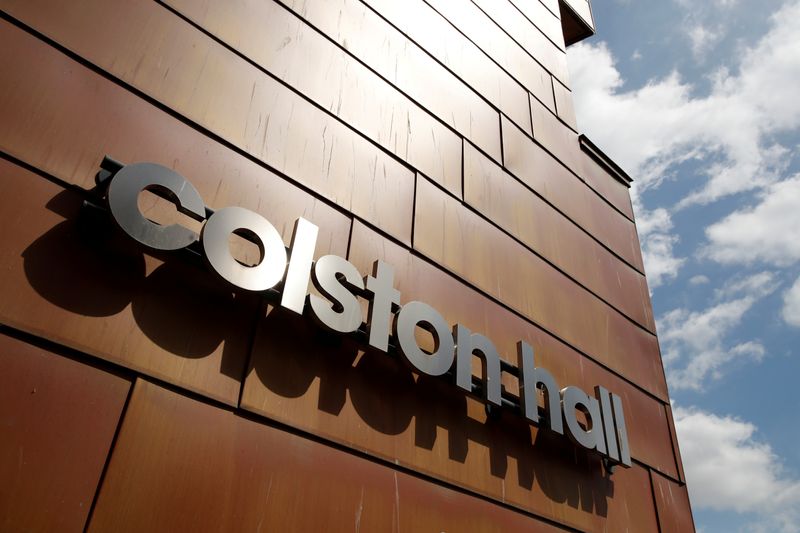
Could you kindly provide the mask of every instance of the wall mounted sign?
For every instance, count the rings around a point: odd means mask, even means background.
[[[459,324],[451,327],[436,309],[420,301],[401,303],[401,294],[393,285],[394,271],[391,265],[379,260],[374,263],[372,274],[362,278],[356,267],[343,258],[330,254],[313,261],[318,233],[318,227],[301,217],[296,220],[288,253],[280,234],[270,222],[255,212],[239,207],[228,207],[215,211],[207,209],[197,190],[182,176],[169,168],[153,163],[137,163],[123,166],[113,175],[106,195],[112,217],[125,233],[148,248],[165,251],[185,248],[199,241],[204,258],[212,270],[232,285],[250,291],[279,290],[281,306],[298,314],[308,313],[321,327],[345,335],[365,327],[370,347],[383,352],[389,351],[391,338],[402,358],[418,372],[432,376],[452,376],[456,386],[479,396],[487,405],[502,408],[510,405],[532,423],[569,437],[574,443],[603,455],[610,464],[632,465],[621,398],[598,386],[593,397],[574,385],[561,389],[548,371],[535,366],[534,349],[523,341],[517,343],[518,367],[513,372],[519,383],[519,407],[502,398],[501,372],[509,370],[509,365],[502,364],[496,348],[488,338]],[[200,235],[180,225],[160,225],[147,219],[138,208],[139,194],[147,190],[174,201],[179,211],[203,223]],[[260,248],[261,260],[256,266],[247,266],[236,260],[230,252],[229,237],[234,232],[247,235]],[[415,334],[417,327],[427,329],[436,341],[431,353],[419,347]],[[483,371],[476,388],[473,382],[472,359],[476,356],[481,359]],[[363,317],[359,297],[369,301],[367,317]],[[544,406],[540,415],[538,389],[543,392]],[[322,296],[308,292],[310,282]],[[579,422],[577,411],[582,411],[585,424]]]

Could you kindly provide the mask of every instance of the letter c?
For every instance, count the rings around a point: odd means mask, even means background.
[[[152,222],[143,216],[138,207],[138,198],[141,191],[150,189],[158,191],[176,202],[179,211],[199,220],[205,219],[205,206],[199,193],[183,176],[164,166],[152,163],[137,163],[127,165],[118,171],[111,182],[108,193],[109,207],[116,222],[125,232],[141,244],[157,250],[175,250],[183,248],[198,240],[197,234],[188,229],[176,224],[162,226]]]

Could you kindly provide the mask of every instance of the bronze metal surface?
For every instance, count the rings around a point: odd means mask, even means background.
[[[351,220],[338,210],[243,156],[229,149],[140,98],[73,61],[40,41],[3,22],[1,27],[6,45],[0,51],[0,67],[5,72],[13,72],[15,83],[0,86],[0,113],[5,127],[0,130],[0,149],[58,178],[87,189],[94,187],[94,178],[104,155],[108,154],[125,163],[151,161],[167,165],[187,178],[198,190],[205,204],[214,208],[240,206],[260,213],[278,229],[288,245],[295,219],[301,215],[321,227],[316,256],[328,254],[346,255]],[[28,68],[32,64],[43,65],[38,69]]]
[[[664,382],[656,336],[643,327],[652,324],[649,306],[631,310],[631,318],[639,322],[639,326],[571,280],[505,234],[454,200],[426,180],[420,178],[417,185],[417,200],[415,214],[414,248],[433,260],[570,343],[626,376],[646,369],[647,383]],[[630,359],[636,354],[639,365]]]
[[[9,325],[229,403],[237,401],[258,301],[253,295],[236,294],[204,268],[179,261],[164,263],[141,253],[125,238],[118,242],[109,221],[92,221],[81,217],[82,197],[5,160],[0,160],[0,240],[4,245],[0,251],[0,295],[0,321]]]
[[[503,117],[504,166],[515,176],[541,195],[561,211],[639,271],[643,272],[641,252],[635,225],[607,204],[555,159]]]
[[[678,473],[677,478],[682,484],[686,482],[682,460],[678,444],[678,440],[674,421],[674,417],[671,405],[665,405],[666,413],[670,431],[672,443],[676,460]]]
[[[571,91],[561,84],[558,80],[554,80],[553,85],[555,102],[557,115],[569,126],[574,130],[578,132],[578,126],[573,101],[573,97]],[[538,2],[530,2],[530,4],[538,4]]]
[[[536,99],[531,96],[531,109],[534,139],[550,152],[568,168],[578,171],[580,167],[580,160],[581,152],[577,134],[566,126],[549,110]]]
[[[504,415],[498,420],[488,420],[483,404],[440,378],[416,376],[401,359],[360,349],[364,346],[342,338],[332,339],[301,318],[273,308],[261,322],[241,403],[243,408],[330,439],[487,496],[580,529],[615,529],[626,523],[647,523],[654,515],[647,470],[637,465],[609,478],[604,476],[599,456],[575,448],[566,438],[547,431],[538,431],[517,415]]]
[[[89,531],[245,531],[250,530],[281,531],[453,531],[478,532],[525,531],[556,532],[559,528],[482,500],[292,434],[171,392],[142,380],[137,382]]]
[[[534,59],[558,80],[565,85],[569,86],[569,74],[566,55],[563,50],[546,37],[543,32],[524,17],[520,16],[520,11],[508,0],[472,0],[491,20],[487,20],[484,24],[496,23],[499,28],[506,33]],[[545,23],[555,17],[542,17]],[[529,4],[539,3],[530,1]]]
[[[555,14],[546,8],[544,3],[540,1],[522,0],[509,0],[517,9],[555,44],[561,49],[565,49],[565,46],[562,27],[558,15],[557,0],[555,3]]]
[[[487,101],[414,42],[362,2],[355,0],[331,0],[324,2],[311,2],[304,0],[290,0],[283,3],[312,25],[425,108],[498,160],[500,160],[499,116]],[[511,115],[513,120],[518,120],[521,127],[530,127],[529,120],[521,109]],[[404,8],[418,9],[423,21],[429,9],[422,4],[409,2]]]
[[[658,520],[661,533],[682,533],[695,531],[687,489],[685,485],[681,485],[655,472],[651,472],[652,483],[658,516]]]
[[[534,59],[498,26],[491,21],[471,0],[426,0],[430,5],[472,41],[551,110],[555,110],[551,74]],[[552,47],[554,53],[564,55],[557,47]]]
[[[675,463],[663,404],[621,379],[551,335],[472,289],[434,265],[383,239],[359,222],[354,227],[349,259],[363,272],[368,270],[375,259],[381,259],[395,266],[395,285],[401,293],[402,301],[422,300],[439,310],[450,324],[461,323],[474,332],[480,332],[492,340],[501,356],[508,362],[516,364],[516,341],[523,340],[535,348],[537,364],[547,368],[561,385],[576,384],[588,391],[599,384],[621,396],[628,422],[630,443],[635,458],[675,478]],[[658,397],[667,398],[663,376],[660,382],[646,381],[647,374],[630,373],[629,379],[650,391],[658,391]],[[518,387],[516,379],[504,373],[504,384],[508,392],[515,393]]]
[[[113,4],[103,0],[77,0],[68,4],[53,4],[44,9],[35,3],[15,0],[2,0],[0,6],[14,16],[248,153],[335,203],[372,222],[400,240],[409,241],[413,195],[413,174],[408,168],[328,114],[322,111],[156,3],[142,0]],[[23,40],[12,49],[5,52],[12,56],[24,53]],[[48,76],[39,69],[33,76]],[[12,34],[20,30],[4,30]]]
[[[584,231],[471,146],[465,143],[464,154],[464,200],[481,214],[516,238],[619,310],[642,321],[648,327],[652,327],[650,300],[645,277],[605,248]]]
[[[586,183],[618,210],[631,220],[634,220],[634,214],[628,187],[622,184],[599,165],[587,154],[583,152],[580,159],[579,175],[582,176]]]
[[[250,59],[383,147],[459,195],[461,170],[461,139],[443,124],[351,56],[289,11],[273,1],[257,2],[246,0],[170,0],[166,3]],[[500,160],[499,116],[484,102],[472,100],[469,106],[460,105],[458,124],[451,124],[466,136],[475,138],[482,148]],[[440,95],[439,91],[430,91],[430,81],[416,77],[417,93],[424,87],[428,95]],[[375,35],[365,35],[361,28],[345,33],[368,42],[374,42]],[[388,71],[398,64],[409,65],[404,57],[395,57],[391,64],[383,59],[383,70]],[[440,116],[455,118],[455,110],[441,108]],[[334,8],[331,4],[321,3],[319,7]],[[470,112],[474,113],[475,124],[470,123]],[[330,16],[331,23],[338,19]],[[357,20],[349,16],[346,20]]]
[[[366,531],[688,531],[694,528],[625,173],[582,136],[578,139],[557,0],[148,0],[0,1],[0,73],[0,272],[0,530],[173,531],[177,530]],[[515,411],[520,382],[505,366],[517,364],[517,341],[531,345],[536,366],[549,371],[560,387],[608,390],[622,404],[633,466],[609,473],[600,456]],[[184,177],[198,192],[191,220],[167,198],[130,186],[124,212],[153,234],[178,221],[199,235],[205,203],[222,223],[191,251],[143,251],[100,206],[106,201],[90,192],[105,154],[127,164],[146,161]],[[251,289],[273,286],[269,296],[236,288],[211,270],[253,273],[252,267],[290,243],[298,216],[311,229],[288,250],[296,273],[281,282],[279,269]],[[243,218],[228,219],[224,208],[246,212],[256,240],[230,234]],[[364,328],[370,290],[383,295],[379,320]],[[568,434],[592,433],[584,415],[573,411]],[[398,301],[408,312],[395,322],[389,310]],[[484,379],[483,358],[492,377],[473,390],[473,378]],[[206,251],[212,241],[227,270]],[[542,393],[526,396],[544,407]]]
[[[124,378],[53,353],[0,333],[0,468],[0,531],[81,531],[86,521],[131,383]]]
[[[415,42],[507,115],[513,122],[526,131],[531,132],[527,91],[488,56],[422,0],[407,0],[400,2],[393,0],[363,0],[371,7],[398,29]]]

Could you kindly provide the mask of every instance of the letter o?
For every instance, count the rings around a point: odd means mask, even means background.
[[[454,342],[449,326],[438,312],[430,306],[421,302],[413,301],[404,305],[398,313],[394,323],[394,335],[401,353],[412,366],[423,373],[432,376],[440,376],[449,371],[454,361]],[[426,324],[430,325],[436,338],[438,346],[433,354],[427,354],[418,346],[415,336],[415,327],[420,324]]]
[[[209,218],[202,231],[201,238],[207,261],[220,276],[237,287],[252,291],[262,291],[272,288],[282,280],[287,266],[287,254],[281,235],[266,219],[254,212],[240,207],[227,207],[217,211]],[[262,260],[258,265],[250,267],[241,264],[231,255],[228,241],[230,234],[238,230],[246,230],[252,232],[260,241]]]

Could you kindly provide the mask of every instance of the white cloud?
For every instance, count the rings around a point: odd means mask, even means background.
[[[796,98],[797,82],[800,77],[800,1],[784,6],[773,15],[771,29],[758,43],[740,54],[741,60],[734,71],[720,70],[713,73],[710,93],[705,96],[695,96],[695,87],[683,81],[677,71],[637,89],[623,90],[624,83],[606,44],[579,44],[569,48],[571,75],[579,123],[589,136],[633,175],[642,191],[657,186],[674,172],[677,165],[688,160],[699,160],[706,180],[679,203],[678,207],[712,202],[724,196],[765,187],[777,180],[786,167],[787,151],[775,139],[776,134],[797,129],[800,122],[800,98]]]
[[[650,211],[643,209],[635,197],[633,204],[636,211],[637,229],[639,234],[647,279],[651,290],[661,286],[666,280],[675,279],[685,259],[676,257],[673,252],[673,247],[678,241],[678,237],[670,233],[672,222],[669,213],[664,209],[658,209]]]
[[[691,278],[690,277],[689,283],[694,286],[704,285],[710,283],[710,280],[707,276],[703,275],[696,275]]]
[[[800,260],[800,239],[797,234],[800,229],[800,174],[791,178],[770,186],[761,194],[759,203],[754,207],[736,211],[706,229],[706,236],[709,241],[702,254],[723,264],[751,264],[757,262],[763,262],[777,266],[787,266]]]
[[[692,504],[695,510],[708,509],[721,512],[754,513],[760,515],[758,522],[766,531],[800,532],[800,481],[785,472],[780,459],[773,451],[770,445],[756,439],[757,428],[751,423],[728,416],[723,417],[694,408],[674,407],[674,413],[676,428]],[[754,532],[753,525],[749,524],[746,530]]]
[[[785,322],[790,325],[800,327],[800,277],[798,277],[792,287],[784,293],[784,303],[782,311],[782,316]]]
[[[717,303],[701,311],[694,311],[684,308],[673,310],[658,318],[658,331],[667,378],[671,387],[676,390],[685,389],[702,390],[709,380],[718,380],[723,376],[728,366],[737,362],[750,360],[758,362],[765,356],[766,350],[759,342],[751,340],[732,344],[726,342],[728,335],[738,327],[745,315],[757,301],[773,292],[777,287],[774,274],[763,272],[748,277],[732,281],[716,292]]]
[[[696,59],[703,59],[706,53],[712,49],[719,41],[723,36],[722,30],[712,30],[701,24],[696,24],[687,28],[687,32],[691,43],[692,52]]]

